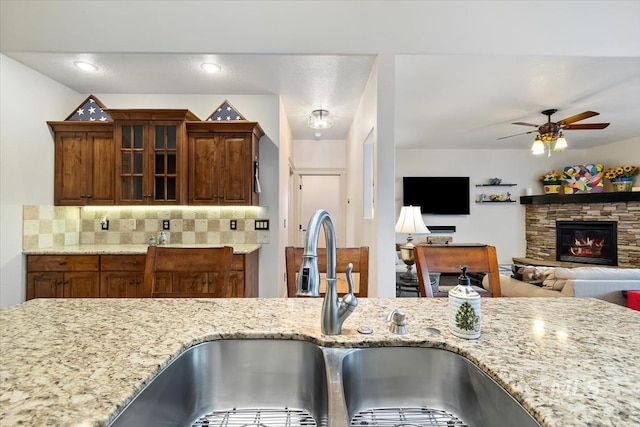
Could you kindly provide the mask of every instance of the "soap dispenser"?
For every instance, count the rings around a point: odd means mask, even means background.
[[[449,328],[454,335],[461,338],[472,339],[476,339],[480,337],[481,333],[481,297],[471,286],[470,280],[467,274],[467,265],[461,267],[461,274],[458,279],[458,285],[451,289],[448,294],[449,308]]]

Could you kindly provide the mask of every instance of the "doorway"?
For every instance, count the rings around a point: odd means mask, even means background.
[[[330,215],[336,232],[337,246],[345,246],[346,231],[343,217],[345,211],[344,196],[344,177],[342,173],[329,172],[321,173],[298,173],[297,207],[296,226],[297,231],[294,246],[304,246],[309,219],[319,209],[325,209]],[[318,247],[326,247],[324,231],[320,232]]]

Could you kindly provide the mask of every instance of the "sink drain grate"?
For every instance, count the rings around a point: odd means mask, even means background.
[[[350,427],[372,426],[389,427],[438,427],[463,426],[467,427],[467,424],[454,415],[445,411],[423,407],[413,408],[396,408],[377,408],[364,410],[356,414],[351,421]]]
[[[192,427],[278,427],[318,426],[312,415],[306,410],[286,408],[282,409],[266,409],[262,408],[256,409],[235,409],[219,411],[214,411],[202,416],[192,424]]]

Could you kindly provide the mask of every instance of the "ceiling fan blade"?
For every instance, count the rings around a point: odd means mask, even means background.
[[[609,123],[591,123],[589,124],[576,124],[563,126],[564,131],[565,130],[578,130],[599,129],[603,129],[609,126],[611,124]]]
[[[515,122],[511,124],[519,125],[530,126],[538,128],[539,126],[539,125],[523,122]]]
[[[565,125],[588,118],[599,115],[599,113],[592,111],[585,111],[585,112],[566,118],[557,122],[557,124],[561,125]]]
[[[512,137],[526,134],[530,134],[538,131],[536,130],[532,130],[532,131],[520,133],[503,137],[497,138],[497,140],[500,140]]]

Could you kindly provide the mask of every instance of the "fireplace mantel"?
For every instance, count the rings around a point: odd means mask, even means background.
[[[635,201],[640,201],[640,192],[610,192],[606,193],[593,193],[571,194],[551,194],[527,196],[520,196],[520,204],[550,204],[583,203],[609,203]]]
[[[618,266],[628,268],[640,268],[640,231],[637,226],[640,222],[640,192],[613,192],[584,194],[523,196],[520,201],[525,208],[526,257],[542,261],[556,261],[556,221],[617,221],[618,243],[617,247],[618,257]]]

